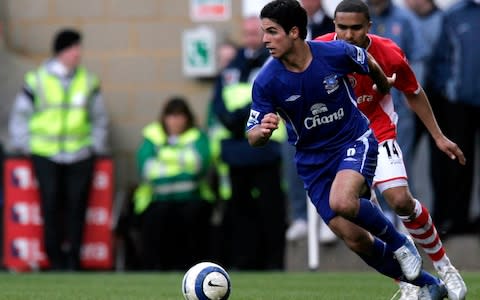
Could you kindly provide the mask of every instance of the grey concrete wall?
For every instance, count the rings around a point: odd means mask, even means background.
[[[112,122],[112,142],[115,158],[117,186],[121,188],[135,180],[134,151],[140,140],[142,127],[156,117],[165,98],[172,94],[184,94],[189,99],[200,122],[203,123],[207,104],[211,96],[212,81],[189,79],[182,75],[181,54],[181,34],[183,30],[201,25],[191,21],[189,15],[189,1],[143,0],[134,1],[126,0],[2,0],[7,28],[5,33],[8,47],[14,52],[21,55],[27,60],[37,64],[49,56],[52,36],[62,26],[72,26],[81,30],[84,34],[84,64],[100,76],[104,94]],[[224,22],[203,23],[214,27],[218,32],[228,34],[238,41],[239,32],[237,24],[241,17],[241,1],[232,1],[233,5],[232,19]],[[22,73],[22,69],[12,66],[7,73],[13,71]],[[16,82],[11,85],[20,87],[21,83]]]

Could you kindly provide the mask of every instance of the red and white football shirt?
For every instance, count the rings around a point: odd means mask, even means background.
[[[367,75],[363,75],[354,73],[349,75],[350,80],[356,96],[359,109],[367,116],[370,121],[370,125],[378,141],[382,142],[388,139],[396,139],[396,125],[398,117],[394,109],[392,98],[390,94],[385,95],[373,90],[373,80]],[[420,86],[413,71],[409,65],[404,53],[392,40],[371,34],[367,34],[370,41],[367,50],[381,67],[386,75],[390,77],[396,72],[396,80],[393,86],[405,94],[419,93]],[[335,33],[330,33],[314,39],[320,41],[329,41],[337,39]]]

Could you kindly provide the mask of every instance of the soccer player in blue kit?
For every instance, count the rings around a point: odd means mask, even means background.
[[[261,146],[267,143],[273,131],[277,129],[281,117],[285,120],[289,140],[296,148],[295,158],[298,172],[304,183],[311,200],[326,223],[344,242],[368,264],[381,273],[395,279],[401,279],[423,288],[432,299],[441,299],[446,291],[443,282],[422,269],[422,261],[413,243],[404,235],[396,230],[394,226],[369,199],[370,186],[375,172],[378,144],[370,129],[367,118],[357,109],[354,93],[346,74],[356,72],[370,75],[380,93],[388,92],[396,77],[387,78],[377,63],[365,50],[342,41],[322,42],[306,42],[307,14],[296,0],[276,0],[267,4],[262,10],[260,16],[264,33],[263,42],[273,58],[265,64],[255,80],[252,93],[252,106],[246,130],[249,142],[252,146]]]

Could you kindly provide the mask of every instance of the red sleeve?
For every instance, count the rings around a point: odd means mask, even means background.
[[[420,86],[414,73],[408,62],[404,52],[392,41],[385,39],[381,39],[379,45],[384,49],[381,49],[383,55],[377,55],[374,53],[371,54],[378,60],[380,59],[379,63],[387,75],[392,76],[394,72],[398,75],[393,86],[405,94],[412,94],[418,92]]]

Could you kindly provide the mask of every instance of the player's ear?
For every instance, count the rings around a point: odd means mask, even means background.
[[[293,26],[290,30],[289,33],[290,37],[294,39],[297,39],[299,36],[299,28],[297,26]]]
[[[372,21],[369,21],[367,27],[367,32],[371,32],[370,31],[372,25]]]

